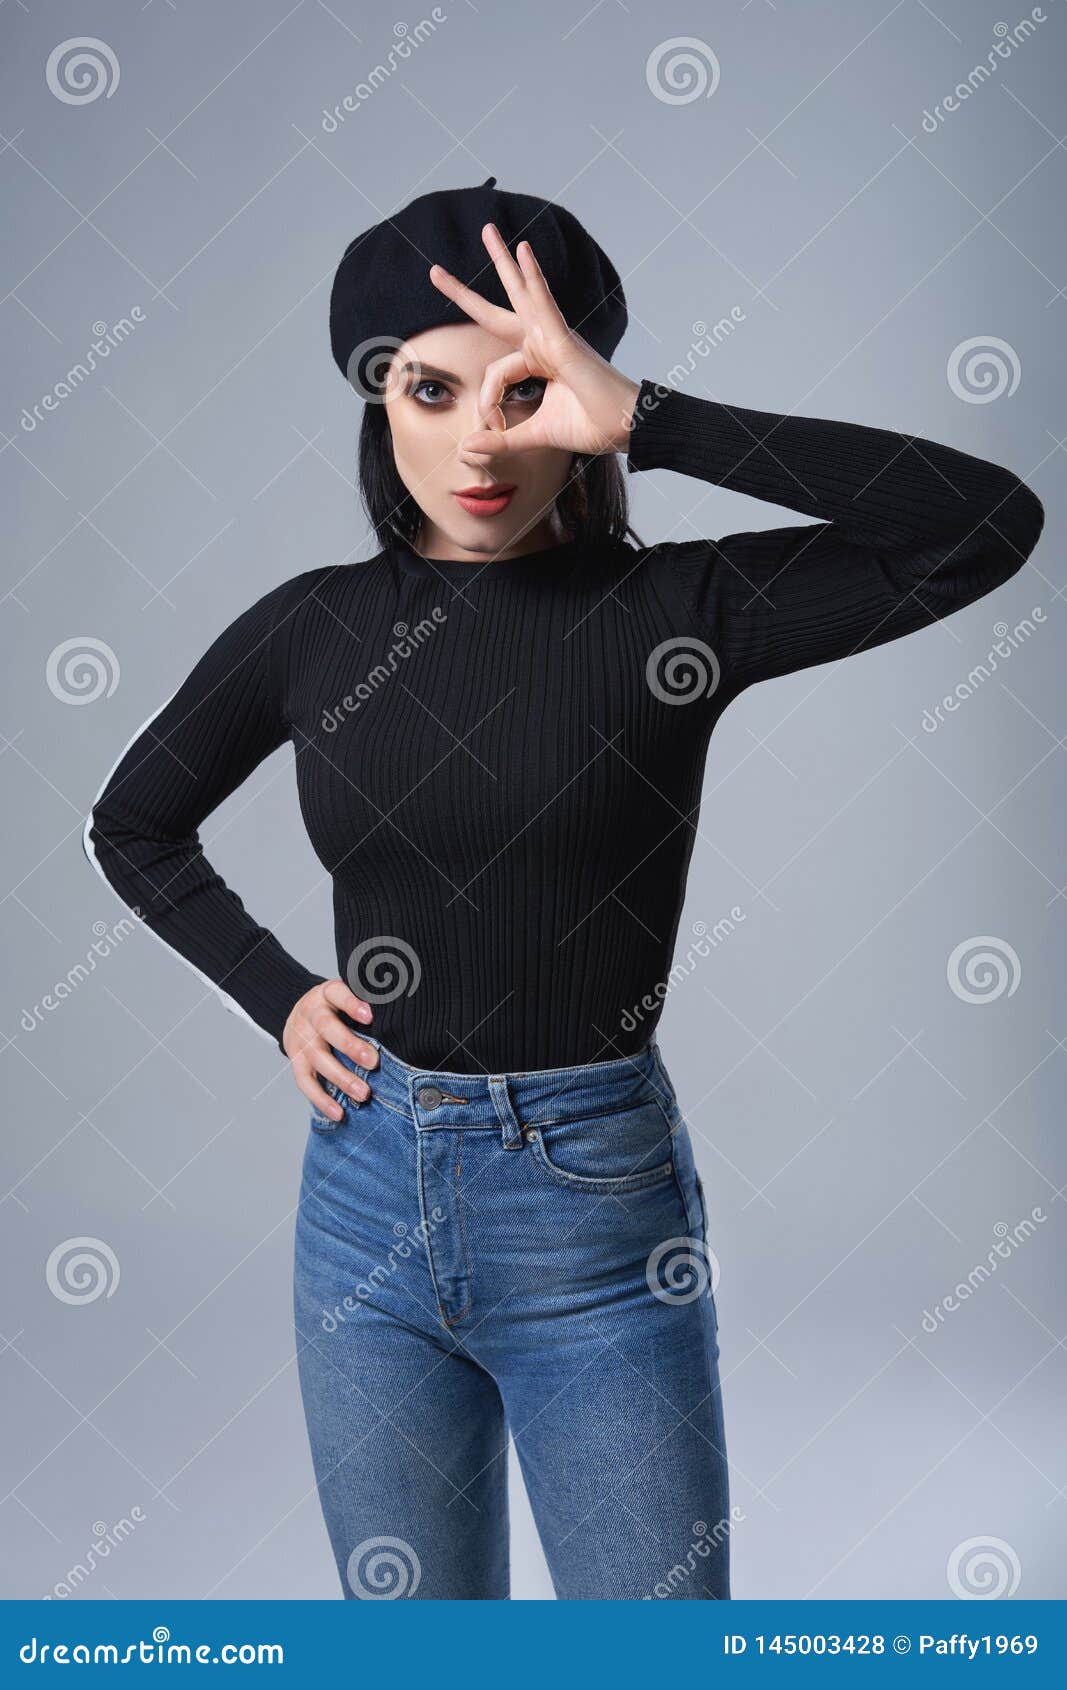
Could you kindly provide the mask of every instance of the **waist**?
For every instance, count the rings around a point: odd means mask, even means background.
[[[402,1060],[377,1037],[360,1028],[360,1036],[377,1049],[379,1065],[368,1070],[341,1052],[336,1053],[344,1064],[366,1079],[378,1100],[409,1116],[418,1127],[500,1128],[502,1115],[509,1110],[523,1123],[590,1117],[636,1106],[653,1098],[666,1102],[674,1091],[654,1034],[635,1054],[586,1064],[488,1074],[416,1067]]]

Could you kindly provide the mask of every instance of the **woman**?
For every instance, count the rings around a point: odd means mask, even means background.
[[[1035,545],[1044,519],[1040,502],[1010,471],[931,441],[858,425],[742,409],[622,375],[609,361],[627,320],[618,273],[576,220],[549,202],[497,190],[493,178],[480,187],[425,195],[349,245],[335,278],[330,312],[334,359],[365,395],[360,483],[382,550],[364,563],[314,568],[270,590],[225,630],[112,770],[86,824],[86,848],[110,883],[238,1012],[278,1044],[312,1109],[296,1234],[295,1304],[299,1369],[319,1493],[346,1597],[499,1598],[509,1595],[506,1449],[513,1437],[558,1597],[724,1599],[729,1596],[730,1507],[705,1202],[686,1125],[655,1038],[696,829],[707,740],[723,709],[752,682],[861,651],[927,626],[1008,581]],[[294,741],[302,815],[334,886],[338,976],[312,974],[257,923],[200,852],[197,826],[286,737]],[[816,518],[802,525],[647,546],[629,544],[621,453],[630,472],[665,466]],[[387,347],[369,381],[366,352]]]

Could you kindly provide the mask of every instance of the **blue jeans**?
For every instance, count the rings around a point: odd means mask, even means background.
[[[362,1104],[325,1082],[346,1111],[340,1123],[313,1114],[305,1152],[295,1243],[294,1301],[299,1374],[320,1500],[346,1599],[501,1599],[509,1597],[507,1446],[512,1437],[558,1599],[725,1599],[730,1595],[728,1475],[718,1371],[717,1320],[704,1199],[686,1126],[655,1040],[634,1057],[567,1068],[487,1076],[415,1070],[372,1038],[381,1064],[370,1071],[340,1056],[373,1090]]]

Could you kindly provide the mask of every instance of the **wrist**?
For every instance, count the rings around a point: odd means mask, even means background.
[[[613,443],[614,449],[618,452],[628,454],[636,404],[641,391],[641,384],[620,377],[621,385],[618,412],[618,421]]]

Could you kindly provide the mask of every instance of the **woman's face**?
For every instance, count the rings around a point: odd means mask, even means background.
[[[395,352],[384,399],[398,474],[424,514],[416,548],[425,556],[475,562],[535,550],[555,544],[562,536],[552,507],[572,468],[572,453],[558,448],[536,448],[507,456],[461,452],[460,441],[478,428],[502,429],[500,411],[480,416],[477,401],[487,365],[514,349],[481,326],[473,323],[439,326],[414,335]],[[545,385],[543,378],[530,377],[505,391],[500,409],[509,429],[535,414]],[[478,491],[499,490],[496,499],[478,499]],[[475,497],[458,497],[473,489]]]

